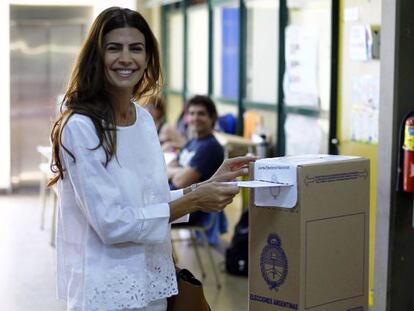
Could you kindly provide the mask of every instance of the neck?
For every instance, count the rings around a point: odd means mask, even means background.
[[[122,114],[126,113],[130,110],[131,104],[131,96],[127,94],[127,95],[120,96],[116,96],[117,110],[120,114]]]
[[[119,88],[112,87],[111,89],[110,87],[110,93],[111,97],[113,97],[115,104],[116,102],[116,107],[117,113],[124,113],[128,111],[130,109],[132,93],[132,90],[128,90]]]
[[[128,125],[134,122],[135,120],[135,110],[134,106],[131,101],[131,96],[128,94],[123,93],[125,94],[116,94],[114,97],[116,105],[116,124],[119,125]]]
[[[204,132],[195,132],[194,137],[198,139],[200,139],[204,138],[208,136],[213,132],[211,131],[206,131]]]

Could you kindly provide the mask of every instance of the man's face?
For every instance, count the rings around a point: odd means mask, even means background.
[[[213,121],[212,119],[209,115],[205,107],[201,105],[191,105],[188,110],[188,114],[189,126],[190,126],[192,131],[194,131],[197,135],[198,136],[203,136],[207,135],[211,133],[213,129]]]

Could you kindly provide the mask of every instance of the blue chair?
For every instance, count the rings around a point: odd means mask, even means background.
[[[237,119],[236,118],[233,114],[229,113],[218,117],[217,121],[218,129],[223,132],[226,133],[231,134],[235,134],[236,132]]]

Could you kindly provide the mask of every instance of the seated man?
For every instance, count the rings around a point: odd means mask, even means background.
[[[169,163],[167,169],[171,189],[185,188],[189,186],[209,179],[219,167],[224,159],[224,152],[223,148],[213,135],[214,126],[217,119],[217,111],[214,102],[208,97],[199,95],[190,99],[187,104],[188,124],[193,135],[193,138],[189,140],[177,156],[177,159]],[[218,217],[219,222],[208,232],[210,245],[217,243],[218,235],[218,231],[222,232],[226,230],[226,220],[223,212]],[[211,215],[204,212],[197,212],[190,215],[190,224],[204,225],[209,223]]]

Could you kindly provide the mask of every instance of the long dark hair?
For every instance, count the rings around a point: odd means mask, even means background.
[[[51,131],[52,153],[51,171],[56,175],[49,181],[49,186],[55,184],[59,179],[64,178],[63,174],[64,170],[59,156],[60,146],[76,161],[74,156],[62,143],[62,131],[69,118],[75,113],[87,115],[93,121],[100,143],[93,149],[103,148],[106,156],[106,165],[116,154],[116,127],[115,104],[106,87],[107,83],[104,66],[104,50],[103,46],[104,36],[111,31],[119,28],[130,27],[138,29],[145,36],[145,45],[148,64],[143,76],[133,89],[132,99],[137,100],[144,95],[157,93],[162,86],[162,75],[160,67],[159,50],[157,41],[145,19],[138,12],[124,8],[112,7],[101,12],[94,22],[84,42],[73,69],[60,109],[60,114],[54,123]]]

